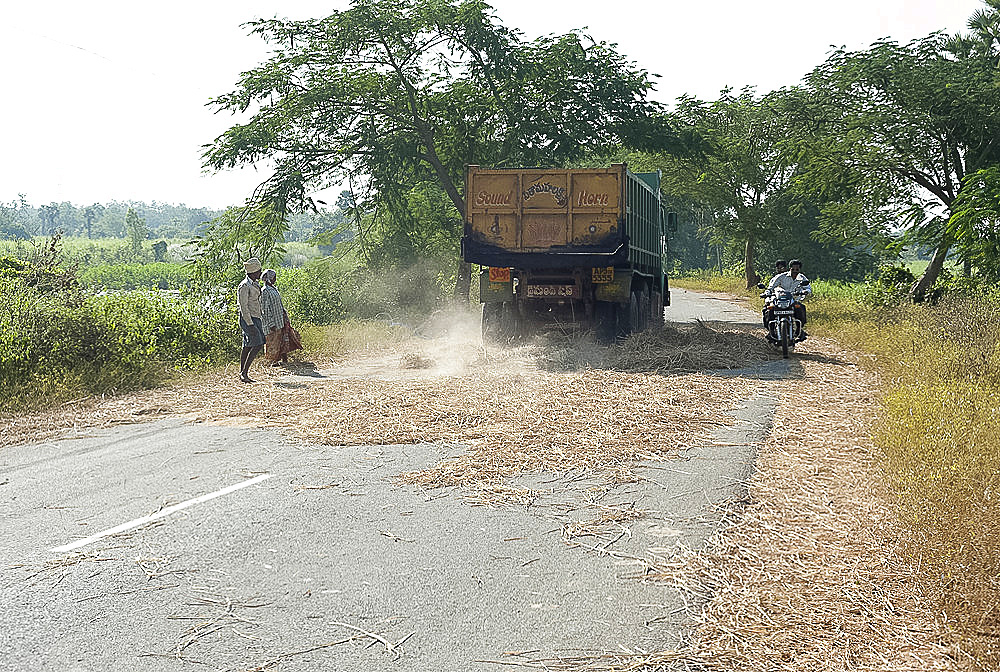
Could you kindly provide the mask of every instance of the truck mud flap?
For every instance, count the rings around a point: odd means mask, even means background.
[[[483,303],[495,303],[510,302],[514,300],[513,285],[512,281],[508,280],[505,282],[490,282],[489,269],[483,269],[480,273],[480,301]]]

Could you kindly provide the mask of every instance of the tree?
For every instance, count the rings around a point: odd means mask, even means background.
[[[160,240],[153,244],[152,248],[154,256],[154,260],[157,262],[164,262],[168,248],[166,241]]]
[[[94,221],[100,218],[104,210],[104,206],[97,204],[93,204],[84,208],[83,215],[85,222],[85,227],[88,239],[92,238],[93,226]]]
[[[205,148],[205,165],[217,170],[263,161],[273,162],[274,174],[257,189],[250,200],[280,213],[313,206],[309,190],[353,181],[359,206],[378,220],[383,234],[396,240],[414,233],[414,219],[408,210],[415,189],[426,195],[437,189],[452,209],[451,216],[439,219],[455,253],[465,207],[461,184],[466,164],[556,166],[623,139],[647,143],[666,137],[656,133],[656,105],[646,100],[652,85],[650,76],[617,53],[615,47],[576,32],[528,42],[496,21],[490,6],[480,0],[355,0],[350,8],[322,19],[301,21],[261,20],[248,25],[275,50],[268,62],[244,74],[236,90],[211,101],[216,110],[240,113],[256,110],[249,122],[235,125]],[[467,296],[470,268],[461,264],[455,291]]]
[[[912,299],[919,302],[935,281],[956,238],[945,225],[967,174],[996,162],[1000,129],[1000,103],[992,73],[980,60],[947,52],[948,39],[938,33],[903,45],[886,40],[860,52],[836,51],[805,79],[813,94],[817,109],[823,110],[824,146],[815,145],[810,167],[813,182],[829,181],[832,173],[841,174],[846,168],[866,185],[895,190],[894,200],[913,241],[935,249],[930,265],[910,290]]]
[[[205,233],[194,241],[195,249],[192,260],[196,279],[206,285],[216,285],[222,283],[231,283],[243,275],[242,262],[256,255],[263,264],[279,261],[284,254],[284,249],[276,242],[282,240],[287,227],[287,219],[266,206],[231,207],[219,216],[213,219]]]
[[[688,198],[712,208],[714,215],[703,220],[711,225],[713,241],[717,243],[738,242],[742,250],[745,278],[748,289],[760,280],[756,272],[756,253],[761,241],[774,235],[783,214],[781,198],[789,188],[795,172],[795,163],[784,145],[790,133],[793,106],[787,102],[795,93],[790,91],[776,92],[758,99],[749,87],[737,94],[725,89],[718,100],[710,103],[686,96],[680,98],[675,113],[676,125],[689,127],[703,142],[704,151],[667,158],[662,188],[669,194]]]
[[[42,221],[43,225],[41,233],[50,235],[55,232],[59,216],[59,208],[57,204],[53,202],[48,205],[44,205],[39,208],[39,217]]]
[[[984,0],[986,7],[975,11],[966,23],[970,32],[966,35],[958,34],[948,39],[945,43],[945,49],[959,58],[982,58],[993,68],[1000,66],[1000,0]]]
[[[963,187],[954,202],[952,215],[948,223],[948,232],[962,248],[967,257],[978,262],[981,276],[992,282],[1000,281],[1000,165],[995,165],[966,176]]]
[[[125,217],[125,227],[132,251],[134,255],[140,255],[142,243],[147,237],[149,232],[144,218],[139,217],[133,208],[129,207]]]
[[[18,201],[13,201],[9,203],[0,203],[0,239],[23,240],[29,240],[31,237],[27,230],[25,223],[25,214],[28,208],[24,195],[21,194]]]

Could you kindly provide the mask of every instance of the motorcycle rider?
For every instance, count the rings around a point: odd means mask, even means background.
[[[773,282],[775,277],[787,272],[787,263],[783,258],[775,261],[775,274],[770,282]],[[769,305],[765,304],[762,310],[762,316],[764,328],[767,329],[771,318],[770,309]],[[764,285],[758,285],[758,287],[764,288]]]
[[[794,294],[799,293],[807,296],[812,294],[812,290],[809,284],[802,285],[803,281],[808,282],[808,278],[801,273],[802,264],[799,259],[791,259],[788,264],[789,268],[788,272],[776,274],[771,280],[767,288],[771,293],[778,287]],[[799,336],[798,341],[806,340],[807,334],[804,328],[806,321],[806,311],[804,306],[800,301],[796,301],[795,316],[803,326]]]

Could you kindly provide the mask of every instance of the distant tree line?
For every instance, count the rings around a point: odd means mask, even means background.
[[[92,239],[192,239],[202,235],[210,228],[212,221],[222,216],[224,211],[158,203],[128,202],[94,203],[83,207],[64,202],[33,206],[22,197],[15,201],[0,204],[0,240],[24,240],[38,236],[45,237],[59,231],[61,235]],[[339,228],[346,215],[336,210],[329,212],[289,213],[286,240],[304,241]]]
[[[213,98],[210,105],[239,119],[204,149],[204,166],[218,171],[264,161],[275,169],[242,206],[218,212],[159,204],[0,204],[0,236],[13,237],[63,230],[67,235],[126,238],[129,207],[145,222],[149,237],[199,237],[199,258],[207,269],[237,268],[245,257],[280,258],[284,241],[309,239],[339,245],[340,259],[380,274],[432,260],[451,277],[456,297],[469,295],[471,268],[458,258],[465,202],[463,179],[465,165],[571,167],[626,161],[636,171],[662,171],[662,190],[682,223],[670,245],[676,269],[738,268],[750,286],[779,257],[800,257],[820,277],[861,279],[909,248],[925,251],[930,262],[909,293],[918,302],[935,283],[947,259],[963,261],[967,274],[994,282],[1000,275],[1000,0],[986,0],[968,21],[968,33],[951,36],[935,33],[902,45],[886,39],[858,51],[835,50],[795,86],[771,92],[724,89],[715,101],[683,96],[669,107],[650,100],[656,77],[622,55],[617,45],[596,41],[581,31],[530,40],[502,24],[483,0],[354,0],[349,8],[322,18],[294,21],[269,18],[248,24],[271,48],[269,60],[244,72],[233,91]],[[310,195],[334,185],[346,186],[335,204],[318,203]]]

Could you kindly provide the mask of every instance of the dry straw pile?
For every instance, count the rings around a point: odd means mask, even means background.
[[[723,377],[690,371],[740,366],[772,356],[751,334],[698,325],[634,338],[629,344],[600,349],[585,339],[569,338],[486,353],[474,342],[415,342],[380,358],[333,367],[325,379],[287,384],[279,372],[264,370],[255,373],[264,383],[247,387],[235,381],[235,376],[208,377],[174,388],[146,392],[117,399],[89,400],[43,416],[15,418],[13,430],[0,441],[36,440],[61,429],[100,426],[180,414],[197,421],[239,423],[284,429],[298,438],[327,445],[376,445],[444,442],[468,446],[466,454],[423,472],[403,475],[405,480],[427,487],[457,485],[487,490],[501,488],[506,477],[525,472],[582,468],[607,474],[610,479],[628,478],[629,468],[638,460],[666,456],[697,444],[700,434],[717,425],[731,422],[731,405],[751,395],[758,383],[739,377]]]

